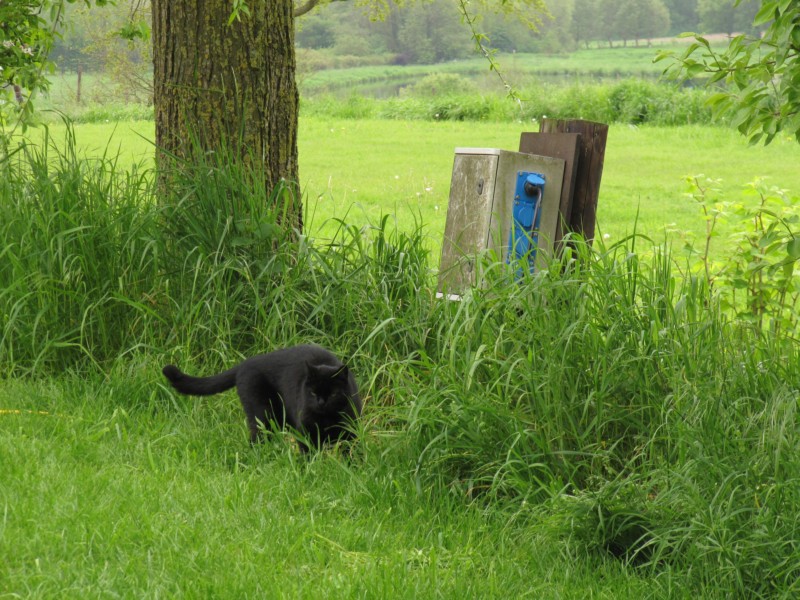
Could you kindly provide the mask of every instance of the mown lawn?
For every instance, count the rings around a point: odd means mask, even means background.
[[[443,489],[419,488],[411,465],[393,460],[391,433],[372,430],[360,453],[349,461],[331,451],[305,462],[289,442],[250,448],[235,396],[228,395],[208,401],[172,397],[164,388],[153,365],[142,365],[107,377],[0,382],[0,468],[3,484],[0,499],[0,597],[49,598],[198,598],[531,598],[642,597],[647,584],[612,558],[566,555],[537,506],[520,501],[497,506],[469,505],[463,497]]]

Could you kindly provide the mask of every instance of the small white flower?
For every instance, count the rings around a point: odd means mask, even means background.
[[[15,44],[10,40],[5,40],[4,42],[3,40],[3,45],[5,48],[9,48],[13,46]]]
[[[439,210],[439,206],[438,205],[434,205],[434,210],[437,211]]]
[[[610,234],[606,233],[607,234],[603,234],[603,239],[606,240],[610,239]]]
[[[34,53],[33,48],[32,48],[28,46],[23,46],[22,48],[22,52],[30,56],[33,56]]]
[[[427,192],[432,192],[432,187],[426,187],[425,190]]]

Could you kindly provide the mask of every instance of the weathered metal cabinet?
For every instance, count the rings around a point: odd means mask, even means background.
[[[476,256],[491,250],[498,259],[505,261],[508,257],[510,236],[513,222],[514,196],[519,177],[527,173],[534,173],[541,176],[545,182],[541,196],[537,220],[539,224],[536,242],[536,266],[540,265],[551,254],[559,220],[559,208],[566,161],[561,159],[489,148],[456,148],[446,223],[441,256],[438,287],[441,293],[457,295],[481,282]]]

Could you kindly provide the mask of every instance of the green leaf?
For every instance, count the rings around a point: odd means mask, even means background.
[[[755,17],[753,23],[756,26],[761,25],[775,18],[777,7],[777,2],[764,2]]]
[[[790,258],[794,260],[800,260],[800,237],[794,236],[787,244],[787,252]]]
[[[795,46],[799,44],[800,42],[800,28],[794,27],[796,28],[793,28],[790,35],[791,37],[792,42]]]
[[[793,262],[788,262],[784,264],[783,265],[783,272],[784,278],[788,280],[789,279],[793,276],[794,266],[794,262],[792,261]]]
[[[654,63],[659,62],[665,59],[674,58],[675,54],[673,51],[659,50],[653,60]]]
[[[277,237],[277,236],[280,231],[280,227],[273,223],[265,222],[260,224],[257,230],[256,237],[260,240],[271,240]]]
[[[706,68],[704,64],[700,63],[696,63],[689,66],[686,70],[688,78],[693,78],[705,72]]]
[[[713,107],[728,100],[729,98],[729,94],[720,92],[712,95],[706,99],[706,103],[710,106]]]

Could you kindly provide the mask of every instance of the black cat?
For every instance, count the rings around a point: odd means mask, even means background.
[[[302,441],[298,439],[302,452],[309,450],[305,440],[317,448],[326,442],[353,437],[347,426],[361,415],[362,405],[355,379],[347,366],[328,350],[314,345],[300,345],[248,358],[238,365],[219,374],[207,377],[192,377],[180,371],[176,366],[168,365],[163,368],[163,373],[179,393],[194,395],[212,395],[236,387],[247,419],[251,442],[257,442],[261,432],[260,424],[266,425],[271,422],[282,428],[288,425],[301,433]]]

